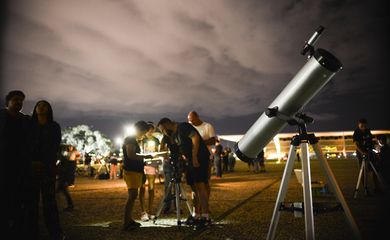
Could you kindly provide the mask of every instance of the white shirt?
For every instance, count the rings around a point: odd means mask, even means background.
[[[215,130],[213,126],[209,123],[205,122],[201,122],[203,123],[197,126],[192,125],[196,128],[203,140],[207,140],[213,137],[216,137]]]
[[[197,126],[193,125],[194,127],[195,128],[196,128],[203,140],[207,140],[213,137],[216,137],[215,130],[213,126],[209,123],[205,122],[201,122],[203,123]],[[211,146],[209,145],[207,145],[207,147],[209,150],[210,154],[210,158],[212,158],[213,153],[212,155]],[[211,165],[211,160],[210,163]]]

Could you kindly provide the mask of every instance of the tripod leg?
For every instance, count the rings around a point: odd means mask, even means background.
[[[340,203],[341,204],[349,224],[353,232],[355,240],[356,239],[361,239],[361,236],[357,225],[347,204],[334,176],[328,163],[324,158],[323,155],[321,148],[316,144],[312,144],[313,148],[318,159],[323,169],[324,169],[325,175],[330,186],[332,191],[336,196],[337,199]]]
[[[359,173],[358,179],[355,190],[354,194],[354,198],[357,198],[357,196],[359,189],[360,184],[362,177],[364,165],[364,163],[362,162]]]
[[[172,201],[168,198],[170,198],[170,194],[165,194],[165,195],[162,199],[158,208],[158,209],[156,213],[156,215],[153,221],[155,223],[157,219],[160,215],[164,206],[165,203],[169,201],[169,202]],[[167,193],[171,193],[173,184],[171,183],[173,182],[169,182],[168,189],[167,188]]]
[[[363,170],[363,184],[366,197],[368,194],[368,183],[367,179],[368,181],[367,172],[367,167],[368,165],[366,160],[365,161],[364,159],[362,163],[364,167]]]
[[[302,143],[301,145],[302,159],[302,173],[303,191],[304,205],[305,225],[306,239],[315,239],[314,223],[313,204],[312,198],[311,177],[310,167],[309,148],[308,143]]]
[[[380,185],[383,190],[386,190],[386,186],[381,175],[379,174],[374,166],[374,165],[370,160],[369,163],[372,169],[378,180]]]
[[[297,146],[291,145],[290,148],[286,165],[284,171],[276,202],[271,222],[267,236],[267,240],[271,240],[275,238],[275,234],[280,215],[280,206],[283,201],[284,201],[287,191],[288,187],[288,183],[290,179],[292,171],[294,166],[294,162],[296,157],[296,150]]]
[[[189,211],[190,215],[193,215],[192,209],[190,204],[189,203],[188,198],[186,196],[185,190],[183,188],[181,184],[179,185],[181,196],[182,194],[182,200],[185,201]]]
[[[180,207],[180,187],[178,183],[175,183],[175,192],[176,208],[177,218],[177,222],[180,227],[181,224]]]

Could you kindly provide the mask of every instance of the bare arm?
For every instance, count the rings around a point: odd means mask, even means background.
[[[199,149],[199,144],[200,140],[198,134],[194,134],[191,138],[193,147],[192,148],[192,156],[193,166],[195,167],[199,167],[200,165],[197,157]]]
[[[204,140],[206,145],[215,145],[216,141],[216,137],[212,137],[206,140]]]
[[[168,149],[167,144],[162,142],[159,146],[159,151],[167,151]]]

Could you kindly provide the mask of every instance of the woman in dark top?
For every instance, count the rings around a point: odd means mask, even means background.
[[[32,117],[31,132],[31,163],[32,167],[31,176],[31,201],[30,210],[32,233],[32,239],[40,239],[39,236],[38,220],[39,216],[39,205],[40,197],[42,196],[43,213],[46,226],[48,230],[50,239],[63,239],[63,234],[60,226],[57,205],[55,194],[56,172],[56,166],[57,156],[61,140],[61,130],[59,124],[53,120],[53,112],[50,104],[46,101],[42,100],[35,105]]]
[[[138,190],[142,185],[142,179],[144,171],[144,158],[152,158],[152,156],[140,156],[136,154],[141,152],[140,147],[137,141],[142,139],[149,128],[148,124],[144,121],[140,121],[135,124],[135,128],[136,132],[135,136],[130,136],[125,138],[124,143],[122,147],[123,153],[123,171],[124,169],[123,177],[128,189],[128,199],[126,203],[124,215],[124,221],[123,230],[131,230],[135,228],[140,227],[140,223],[134,221],[132,215],[134,203],[138,195]]]

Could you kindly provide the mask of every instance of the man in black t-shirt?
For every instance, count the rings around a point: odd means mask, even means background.
[[[175,144],[179,147],[180,154],[187,160],[188,165],[186,175],[187,184],[190,185],[195,195],[194,200],[194,206],[198,205],[196,212],[198,220],[196,222],[197,227],[203,227],[210,223],[208,211],[208,205],[206,184],[208,183],[208,170],[210,155],[208,148],[198,132],[191,124],[185,122],[179,123],[174,122],[167,118],[162,118],[158,124],[159,128],[163,134],[171,138]],[[202,213],[200,213],[199,206],[201,205]]]
[[[359,160],[361,163],[362,158],[366,156],[374,149],[373,136],[370,131],[367,127],[367,120],[365,119],[360,119],[358,122],[358,127],[354,132],[353,137],[353,141],[356,147],[356,153]]]
[[[23,103],[25,96],[23,92],[16,90],[8,93],[6,97],[6,108],[0,110],[0,157],[3,170],[1,174],[2,207],[1,211],[4,227],[6,231],[3,236],[12,236],[16,239],[20,237],[23,233],[22,226],[25,214],[25,209],[27,202],[26,194],[28,190],[28,178],[31,168],[29,159],[30,155],[28,151],[29,147],[30,117],[22,113]],[[17,171],[9,171],[17,167]]]
[[[367,120],[363,118],[358,121],[358,127],[354,132],[353,137],[353,141],[355,144],[356,148],[356,152],[359,163],[361,166],[363,158],[369,161],[371,161],[376,167],[376,157],[373,151],[374,147],[374,140],[373,136],[371,132],[367,127]],[[379,190],[378,180],[375,174],[373,174],[372,173],[375,190]],[[364,185],[365,180],[363,176],[362,180]],[[367,170],[371,170],[370,166]]]

